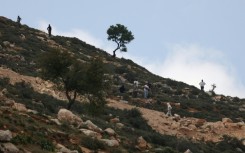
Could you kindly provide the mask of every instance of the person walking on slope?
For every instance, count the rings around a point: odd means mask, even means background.
[[[204,87],[206,83],[202,80],[201,81],[199,84],[201,88],[202,91],[204,91]]]
[[[172,108],[170,104],[171,103],[167,103],[167,111],[166,115],[168,116],[172,116],[171,112]]]
[[[149,87],[146,83],[146,85],[144,85],[144,98],[147,99],[148,97]]]
[[[49,36],[50,38],[51,36],[52,27],[51,27],[49,23],[49,26],[47,28]]]

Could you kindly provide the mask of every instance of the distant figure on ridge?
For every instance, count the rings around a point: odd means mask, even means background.
[[[167,104],[167,111],[166,115],[168,116],[172,116],[171,112],[172,108],[169,102]]]
[[[21,24],[21,22],[20,24],[21,19],[19,15],[18,14],[17,21],[19,28]]]
[[[144,98],[147,99],[148,97],[149,87],[146,83],[146,85],[144,85]]]
[[[201,88],[202,91],[204,91],[204,87],[206,84],[202,79],[201,82],[199,84]]]
[[[51,36],[52,27],[51,27],[49,23],[49,26],[47,28],[49,36],[50,38]]]

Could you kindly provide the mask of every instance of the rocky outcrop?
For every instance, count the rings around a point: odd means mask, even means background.
[[[83,122],[81,118],[74,114],[70,111],[66,109],[60,109],[58,113],[58,120],[62,122],[65,122],[69,123],[73,125],[78,125],[78,126],[82,125]]]
[[[5,130],[0,130],[0,140],[1,142],[5,142],[9,141],[13,138],[12,133],[12,132],[8,130],[4,131]]]
[[[94,124],[89,120],[88,120],[82,124],[84,125],[89,129],[99,133],[102,133],[104,131],[96,125]]]
[[[4,143],[0,144],[0,152],[7,153],[19,153],[19,149],[14,145],[11,143]]]

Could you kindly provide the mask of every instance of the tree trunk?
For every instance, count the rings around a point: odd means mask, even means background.
[[[118,46],[113,52],[113,53],[112,57],[115,58],[116,56],[115,52],[119,49],[120,49],[119,43]]]

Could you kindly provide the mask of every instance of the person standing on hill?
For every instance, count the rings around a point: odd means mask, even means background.
[[[169,102],[167,104],[167,111],[166,115],[168,116],[172,116],[171,112],[172,108]]]
[[[49,26],[47,28],[49,36],[50,38],[51,36],[52,27],[51,27],[49,23]]]
[[[17,21],[19,28],[21,24],[20,23],[21,19],[19,15],[18,14]]]
[[[206,84],[202,79],[201,82],[199,84],[201,88],[202,91],[204,91],[204,87]]]
[[[148,97],[149,87],[146,83],[146,85],[144,85],[144,98],[147,99]]]

